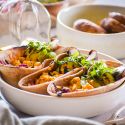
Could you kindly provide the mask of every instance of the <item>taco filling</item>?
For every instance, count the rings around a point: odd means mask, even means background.
[[[76,68],[82,67],[84,65],[86,58],[85,56],[81,55],[80,54],[78,50],[73,54],[67,54],[65,53],[61,54],[53,61],[54,65],[53,69],[52,70],[48,72],[42,73],[40,77],[36,79],[34,83],[33,84],[33,85],[40,84],[47,82],[52,81],[61,76]],[[87,67],[87,64],[86,65]],[[30,86],[30,83],[29,84]]]
[[[11,65],[22,67],[29,68],[36,68],[40,66],[45,59],[54,59],[56,55],[55,51],[54,53],[51,46],[51,43],[42,42],[42,43],[38,41],[37,42],[31,41],[30,41],[28,45],[27,46],[27,47],[22,56],[17,58],[16,60],[11,61]]]
[[[63,93],[78,91],[85,91],[89,90],[103,86],[113,83],[116,81],[116,78],[114,74],[116,73],[116,68],[110,67],[107,66],[105,62],[101,61],[86,61],[86,65],[84,62],[84,67],[86,67],[86,72],[84,74],[80,75],[77,77],[75,77],[69,81],[66,85],[62,86],[54,85],[56,88],[56,92],[58,96],[60,96],[62,92]]]

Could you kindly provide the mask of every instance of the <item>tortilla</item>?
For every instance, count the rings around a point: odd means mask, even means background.
[[[23,56],[24,52],[25,52],[26,48],[25,46],[20,46],[22,47],[16,47],[6,50],[0,52],[0,69],[1,75],[4,80],[11,85],[15,87],[18,87],[18,84],[17,84],[21,78],[22,78],[27,75],[37,71],[42,68],[42,65],[36,68],[28,68],[22,67],[11,65],[11,62],[17,59],[22,56]]]
[[[42,69],[23,78],[20,80],[18,84],[20,88],[26,91],[27,91],[40,94],[48,94],[47,92],[47,88],[50,83],[54,81],[52,81],[43,83],[35,85],[28,86],[28,83],[35,80],[40,77],[42,73],[52,71],[55,65],[55,64],[53,61],[49,66]],[[64,79],[60,82],[64,83],[68,81],[74,77],[78,76],[83,73],[83,69],[82,71],[83,68],[77,68],[73,70],[72,71],[65,74],[56,78],[57,79]]]
[[[89,90],[85,90],[75,91],[71,92],[61,93],[61,95],[58,95],[61,97],[83,97],[95,95],[105,93],[113,90],[117,88],[124,83],[125,79],[125,75],[124,74],[123,78],[122,78],[119,80],[113,83],[111,83],[107,85],[96,88]],[[64,86],[69,85],[67,84],[71,81],[70,80],[65,82],[62,82],[62,79],[58,79],[56,80],[53,82],[52,82],[48,85],[47,92],[52,96],[58,96],[57,91],[56,90],[56,86]],[[121,64],[116,62],[110,61],[105,61],[108,66],[111,67],[116,67],[114,68],[119,67],[121,66]],[[68,75],[67,77],[69,77]],[[74,75],[75,77],[75,74]]]

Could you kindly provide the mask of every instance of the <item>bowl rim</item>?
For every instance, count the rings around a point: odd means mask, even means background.
[[[62,13],[70,11],[73,9],[76,9],[80,7],[92,7],[90,6],[94,7],[92,6],[97,7],[112,7],[121,8],[125,9],[125,7],[116,5],[112,5],[102,4],[81,4],[79,5],[80,4],[66,8],[63,9],[58,13],[57,18],[57,23],[61,24],[62,26],[69,30],[73,32],[78,33],[81,35],[85,34],[86,35],[101,36],[114,36],[115,34],[115,36],[119,35],[117,36],[121,35],[125,35],[125,31],[123,32],[116,33],[112,33],[108,34],[107,32],[107,34],[101,33],[103,34],[95,33],[84,32],[77,30],[73,29],[72,27],[68,26],[64,23],[63,22],[60,17],[62,16]]]
[[[110,93],[114,93],[122,87],[124,87],[125,85],[125,83],[121,83],[123,84],[117,88],[116,88],[113,90],[105,93],[94,95],[82,97],[72,97],[74,98],[61,97],[61,98],[48,95],[46,95],[38,94],[26,91],[15,87],[11,85],[4,81],[1,77],[1,74],[0,77],[0,82],[3,82],[1,83],[4,84],[4,87],[3,86],[2,84],[2,86],[0,89],[4,88],[6,85],[6,87],[7,87],[11,88],[15,90],[23,93],[26,94],[33,96],[35,96],[45,98],[57,99],[66,100],[71,100],[82,99],[86,99],[97,98],[103,96],[104,96]],[[113,57],[100,52],[97,53],[100,55],[105,56],[112,59],[113,60],[118,62],[122,64],[124,64],[122,62],[118,60]],[[86,49],[85,49],[80,49],[85,51],[88,52],[90,51]]]
[[[26,94],[37,97],[41,98],[39,97],[45,98],[49,98],[54,99],[58,100],[56,99],[63,100],[70,100],[68,101],[72,100],[87,99],[97,98],[108,95],[111,93],[113,94],[117,93],[115,92],[118,91],[122,88],[125,87],[125,83],[122,83],[122,85],[115,89],[111,91],[104,93],[90,96],[80,97],[71,97],[73,98],[67,97],[63,97],[59,98],[61,97],[56,97],[48,95],[46,95],[38,94],[26,91],[12,86],[4,81],[1,77],[0,75],[0,83],[1,81],[3,85],[4,83],[4,87],[1,87],[0,89],[4,89],[5,86],[17,91],[22,92],[20,93]]]

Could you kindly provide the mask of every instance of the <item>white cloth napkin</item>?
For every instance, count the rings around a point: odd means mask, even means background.
[[[2,101],[0,101],[0,125],[103,125],[103,124],[91,121],[88,122],[90,123],[85,123],[86,119],[78,118],[71,117],[59,116],[43,116],[33,117],[23,118],[19,118],[16,114],[12,112],[8,106]]]

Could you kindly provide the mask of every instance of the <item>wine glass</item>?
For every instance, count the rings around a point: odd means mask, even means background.
[[[4,17],[6,14],[6,19],[8,22],[8,26],[5,26],[8,30],[7,34],[5,34],[6,40],[14,39],[13,40],[14,43],[19,43],[26,39],[36,39],[40,41],[44,41],[49,42],[50,40],[50,35],[51,21],[50,16],[48,12],[43,5],[36,0],[7,0],[1,7],[1,11],[0,9],[1,15],[1,17]],[[9,45],[9,40],[8,43]]]

